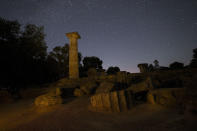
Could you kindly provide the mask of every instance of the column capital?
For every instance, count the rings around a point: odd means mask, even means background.
[[[81,38],[79,34],[77,33],[79,32],[69,32],[71,33],[66,33],[66,36],[70,39],[74,39],[72,38],[79,39]]]

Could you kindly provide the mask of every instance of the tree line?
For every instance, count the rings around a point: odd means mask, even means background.
[[[28,24],[22,27],[18,21],[11,21],[0,17],[0,86],[15,87],[19,88],[20,87],[25,87],[32,84],[41,84],[55,81],[64,77],[68,77],[68,73],[69,67],[68,68],[69,56],[69,45],[65,44],[62,46],[58,46],[54,47],[52,51],[48,53],[47,50],[47,46],[45,41],[44,26],[37,26],[33,24]],[[79,67],[80,77],[84,77],[87,76],[87,73],[90,68],[93,68],[101,72],[105,72],[110,75],[111,74],[115,74],[120,71],[119,67],[115,66],[115,67],[111,66],[105,71],[102,66],[103,61],[99,58],[95,56],[88,57],[87,55],[84,59],[79,51],[78,55],[79,59]],[[179,62],[175,62],[169,65],[169,67],[163,67],[159,66],[159,61],[155,60],[154,65],[150,64],[144,63],[137,65],[143,65],[149,72],[157,70],[166,69],[179,69],[187,67],[196,68],[197,66],[197,49],[192,50],[194,53],[193,58],[188,66],[184,66],[184,64]]]
[[[197,48],[193,49],[193,55],[192,59],[189,64],[190,65],[186,65],[185,67],[184,63],[178,62],[176,61],[168,65],[170,66],[166,67],[162,66],[159,65],[159,61],[158,60],[154,60],[153,63],[155,64],[142,63],[138,64],[138,66],[140,70],[141,73],[148,72],[158,71],[163,70],[175,70],[179,69],[192,68],[197,68]]]
[[[25,87],[32,84],[41,84],[55,81],[59,79],[64,77],[68,77],[69,47],[68,43],[62,46],[55,46],[51,52],[47,53],[47,46],[45,41],[44,26],[37,26],[33,24],[28,24],[22,27],[18,21],[13,21],[7,20],[3,18],[0,18],[0,86],[9,87]],[[91,68],[94,68],[99,71],[103,70],[102,64],[102,60],[95,56],[87,57],[82,58],[82,54],[78,52],[79,62],[80,77],[87,76],[86,72]]]

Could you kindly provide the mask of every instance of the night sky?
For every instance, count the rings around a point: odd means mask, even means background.
[[[110,66],[118,66],[121,70],[125,70],[131,72],[138,72],[137,64],[146,62],[147,63],[152,63],[156,58],[161,66],[166,66],[175,61],[183,62],[183,63],[188,64],[192,57],[192,49],[197,48],[197,0],[0,0],[0,17],[1,17],[11,20],[17,20],[24,25],[28,23],[39,25],[43,25],[45,27],[46,41],[48,47],[48,51],[50,51],[56,46],[61,46],[69,42],[64,33],[76,31],[81,35],[81,39],[79,41],[79,50],[83,56],[96,56],[103,60],[103,64],[104,68],[108,68]]]

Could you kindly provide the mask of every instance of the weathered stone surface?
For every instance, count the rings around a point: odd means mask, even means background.
[[[74,96],[81,97],[79,96],[84,96],[85,94],[82,90],[77,88],[77,89],[74,90]]]
[[[126,96],[125,91],[119,91],[119,104],[120,106],[119,107],[121,111],[128,111],[126,110],[130,107],[127,107],[127,103],[128,103]]]
[[[112,111],[116,112],[120,112],[120,107],[119,103],[118,92],[112,92],[110,93],[111,101],[111,107]]]
[[[63,101],[61,97],[61,95],[62,93],[60,88],[55,88],[57,89],[54,89],[48,92],[48,93],[37,97],[34,102],[35,106],[49,106],[61,104],[63,103]]]
[[[146,80],[137,84],[132,85],[126,90],[130,90],[134,93],[140,92],[147,91],[154,89],[154,84],[153,86],[152,80],[149,76]]]
[[[78,48],[77,39],[80,39],[80,35],[76,32],[70,32],[72,33],[67,33],[66,35],[69,39],[70,42],[69,47],[69,78],[71,79],[75,79],[79,78],[79,71],[78,56]]]
[[[129,85],[134,84],[136,84],[143,81],[145,79],[143,78],[147,76],[145,76],[141,73],[132,73],[128,74],[127,78],[128,76],[128,83]]]
[[[98,72],[98,80],[103,81],[107,79],[107,75],[106,72]]]
[[[72,80],[74,79],[72,79],[65,78],[58,80],[55,84],[51,86],[52,88],[56,87],[69,88],[74,88],[78,86],[79,86],[79,81],[81,80],[77,79]]]
[[[114,83],[103,81],[105,82],[100,83],[99,87],[96,89],[96,93],[98,94],[99,93],[107,93],[113,91],[114,85]]]
[[[183,98],[184,94],[184,90],[186,89],[182,88],[166,88],[164,89],[159,89],[151,91],[147,94],[147,102],[153,104],[157,103],[158,104],[169,107],[177,106],[180,102],[180,100]]]
[[[147,95],[147,103],[151,104],[155,104],[155,100],[154,96],[150,91]]]
[[[117,72],[116,78],[116,82],[121,83],[128,83],[128,81],[127,72],[123,71],[119,71],[121,72]]]
[[[93,110],[100,111],[105,111],[116,112],[120,112],[125,111],[131,108],[132,106],[132,95],[130,91],[126,91],[122,90],[124,91],[113,92],[107,93],[103,93],[97,94],[91,97],[91,105],[93,109]]]
[[[42,95],[36,98],[35,101],[35,105],[38,106],[50,106],[60,104],[62,104],[63,101],[61,97],[59,96],[54,96],[47,94],[46,95]]]
[[[55,91],[56,95],[57,96],[61,96],[62,93],[61,88],[56,88],[56,93]]]
[[[102,107],[107,111],[111,111],[108,109],[111,109],[111,100],[110,95],[104,93],[100,96],[101,98],[101,100],[102,102],[100,107],[102,108]]]
[[[109,82],[115,83],[116,81],[116,75],[107,75],[105,80]]]
[[[87,81],[87,82],[80,85],[80,89],[87,95],[88,95],[92,94],[97,85],[95,82],[96,81]]]
[[[91,79],[95,80],[98,76],[97,70],[94,68],[90,68],[87,73],[89,79]]]

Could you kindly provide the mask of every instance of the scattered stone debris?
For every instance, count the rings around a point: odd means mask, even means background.
[[[154,89],[154,84],[153,86],[152,80],[149,76],[147,79],[142,82],[139,82],[141,83],[131,85],[127,90],[130,90],[134,93],[145,91],[148,91]]]
[[[156,104],[154,103],[169,107],[173,107],[179,105],[179,104],[183,98],[185,89],[183,88],[167,88],[163,89],[159,89],[150,91],[147,95],[147,102],[151,104]]]
[[[113,91],[114,85],[115,84],[111,82],[107,82],[105,81],[101,83],[100,84],[99,86],[96,90],[96,94],[101,93],[108,93],[112,91]]]
[[[87,95],[89,95],[93,93],[93,92],[97,86],[98,85],[94,82],[96,81],[87,81],[87,82],[80,85],[80,89]]]
[[[184,78],[186,77],[182,77],[170,78],[177,73],[183,74],[181,75],[184,76],[183,72],[162,72],[162,74],[158,72],[148,73],[139,73],[129,74],[126,72],[119,72],[115,75],[107,75],[102,73],[101,77],[94,77],[98,72],[95,75],[95,70],[92,70],[91,73],[89,71],[89,77],[86,77],[78,79],[68,79],[64,78],[53,84],[53,87],[49,87],[54,90],[48,93],[40,96],[36,98],[35,103],[36,106],[42,106],[42,105],[46,106],[59,104],[63,103],[63,99],[66,98],[75,96],[78,97],[87,95],[91,97],[91,108],[97,111],[101,111],[99,110],[105,111],[118,112],[125,111],[138,104],[144,103],[157,104],[164,105],[162,106],[172,107],[181,105],[183,102],[185,92],[184,91],[183,85],[185,86],[187,84],[176,84],[177,83],[170,84],[169,82],[171,79],[179,81],[183,81],[185,83],[189,80]],[[190,102],[190,107],[194,110],[194,102]],[[57,88],[55,92],[54,87]],[[193,83],[191,82],[189,81],[188,83]],[[185,73],[188,75],[188,72]]]
[[[61,104],[63,103],[63,98],[62,100],[61,93],[62,95],[60,88],[56,88],[56,90],[54,91],[52,91],[46,94],[39,96],[35,99],[35,103],[34,101],[35,106],[40,106],[38,107],[43,106],[49,106]]]
[[[84,96],[85,94],[82,90],[77,88],[77,89],[74,90],[74,96],[81,97],[79,96]]]

